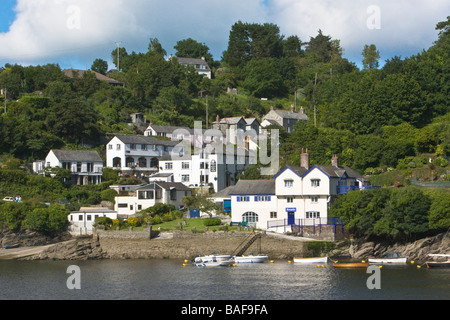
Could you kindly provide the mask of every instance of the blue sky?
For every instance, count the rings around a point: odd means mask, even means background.
[[[110,56],[118,41],[129,52],[146,52],[150,38],[158,38],[168,54],[173,53],[176,42],[190,37],[207,45],[216,60],[220,60],[223,52],[227,47],[229,32],[233,24],[239,20],[252,23],[270,22],[278,25],[284,36],[297,35],[305,42],[315,35],[320,28],[325,34],[339,40],[345,57],[359,66],[362,60],[361,53],[365,44],[375,44],[381,54],[380,64],[394,56],[408,57],[428,48],[437,38],[436,23],[445,20],[450,11],[450,0],[431,0],[427,1],[409,0],[230,0],[79,0],[2,0],[2,8],[0,12],[0,67],[7,63],[15,63],[26,65],[57,63],[63,68],[75,68],[88,69],[96,58],[107,60],[110,68],[114,68]]]

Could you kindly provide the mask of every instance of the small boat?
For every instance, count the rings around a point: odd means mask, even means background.
[[[11,249],[20,247],[20,244],[16,244],[16,245],[3,246],[4,249]]]
[[[426,262],[427,268],[450,268],[450,254],[429,254],[430,257],[446,257],[448,258],[447,261],[440,261],[442,262],[434,261],[428,261]]]
[[[258,256],[250,255],[248,256],[237,256],[233,257],[234,261],[237,263],[262,263],[268,260],[268,256],[264,255],[265,256]]]
[[[233,262],[234,261],[230,259],[228,260],[224,260],[218,261],[218,260],[213,258],[212,260],[206,261],[195,262],[195,265],[198,267],[213,267],[230,266]]]
[[[217,261],[217,262],[230,260],[232,256],[228,255],[220,255],[210,254],[212,255],[196,257],[194,260],[194,262],[198,263],[205,262]]]
[[[356,263],[357,262],[353,263],[334,263],[333,266],[335,268],[366,268],[370,265],[369,264],[368,262],[362,262]]]
[[[295,258],[294,256],[294,263],[300,263],[304,264],[315,263],[327,263],[328,259],[328,257],[321,257],[303,258]]]
[[[369,263],[374,264],[406,264],[407,260],[407,257],[403,257],[400,253],[396,252],[388,252],[385,257],[386,258],[370,258],[368,259]]]

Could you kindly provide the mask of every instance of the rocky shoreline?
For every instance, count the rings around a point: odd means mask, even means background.
[[[43,248],[34,254],[10,254],[8,259],[29,260],[90,260],[113,259],[191,259],[196,256],[214,253],[221,254],[230,254],[248,237],[248,233],[211,232],[200,234],[195,234],[188,232],[173,232],[154,238],[134,238],[124,232],[124,237],[109,237],[104,234],[96,237],[80,237],[67,239],[67,235],[53,239],[43,239],[35,234],[24,238],[23,234],[16,237],[24,239],[23,246],[38,243],[34,248]],[[384,256],[386,252],[398,252],[412,260],[423,262],[427,260],[427,255],[433,253],[450,253],[450,238],[447,234],[443,233],[436,236],[425,238],[414,242],[401,244],[393,244],[362,240],[352,241],[348,240],[336,242],[336,248],[327,255],[333,259],[340,259],[357,260]],[[298,257],[311,255],[307,248],[308,239],[291,236],[264,234],[261,238],[260,243],[255,242],[246,253],[252,252],[256,254],[262,253],[275,260],[282,259],[288,260]],[[14,236],[10,234],[7,237],[8,241],[14,240]],[[13,253],[12,249],[7,250],[3,249],[3,253],[7,251]],[[33,242],[32,237],[38,239]]]

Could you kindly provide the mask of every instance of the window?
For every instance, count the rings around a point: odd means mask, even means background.
[[[166,162],[165,164],[165,168],[166,170],[170,170],[173,169],[173,163],[171,162]]]
[[[293,180],[284,180],[285,186],[285,187],[289,188],[293,187]]]
[[[190,163],[188,162],[182,162],[182,169],[189,169],[190,167]]]
[[[250,201],[250,197],[246,196],[238,196],[237,199],[238,202],[248,202]]]
[[[78,217],[78,221],[83,221],[83,215],[79,215]]]
[[[271,213],[270,211],[270,218],[277,218],[277,212],[276,211],[272,211]]]
[[[271,201],[271,196],[255,196],[255,199],[254,200],[258,202],[259,201]]]
[[[318,179],[311,179],[311,186],[314,187],[319,187],[320,185],[320,180]]]
[[[312,218],[320,218],[320,212],[309,211],[307,212],[306,213],[306,217],[307,219]]]
[[[87,163],[87,172],[93,172],[94,170],[94,164],[92,163]]]
[[[146,144],[142,144],[141,146],[141,150],[146,151],[147,151],[147,145]]]
[[[247,212],[242,215],[242,221],[252,223],[254,223],[258,222],[258,215],[256,213],[252,212]]]
[[[130,149],[132,150],[136,150],[136,144],[130,144]]]
[[[287,197],[287,203],[293,203],[294,198],[292,197]]]
[[[119,203],[118,206],[118,208],[127,208],[128,206],[128,204],[126,203]]]
[[[181,177],[181,181],[184,182],[189,182],[190,180],[190,175],[182,175]]]
[[[91,215],[87,215],[87,221],[91,221],[92,220],[92,216]]]
[[[121,145],[119,144],[116,145],[116,150],[121,150]]]
[[[113,149],[113,145],[111,144],[109,144],[108,147],[109,150],[112,150]]]
[[[318,203],[319,197],[317,196],[311,196],[310,198],[312,203]]]

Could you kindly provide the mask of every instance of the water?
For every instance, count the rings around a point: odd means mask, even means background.
[[[237,300],[241,301],[256,300],[332,300],[375,299],[392,300],[400,299],[413,300],[450,300],[450,269],[419,269],[415,266],[384,266],[381,270],[381,289],[368,290],[366,282],[371,275],[364,269],[342,270],[334,269],[331,264],[323,268],[316,265],[305,266],[282,261],[260,264],[240,264],[235,267],[199,268],[189,264],[183,268],[183,261],[173,260],[103,260],[99,261],[0,261],[0,299],[5,300],[117,300]],[[67,286],[67,280],[72,274],[66,271],[70,265],[80,266],[81,274],[80,281],[81,289],[70,290]]]

